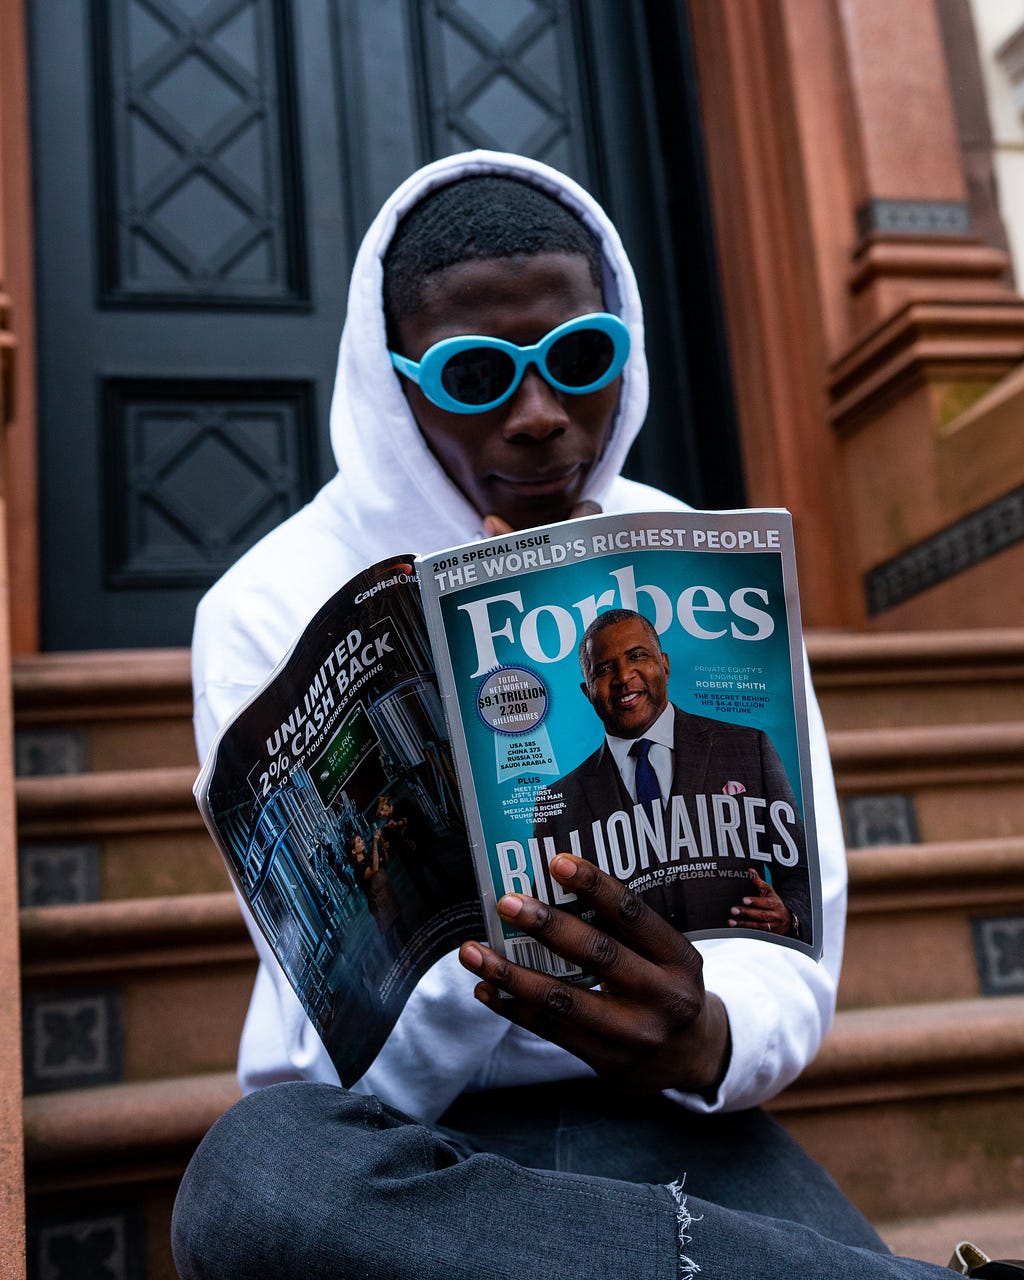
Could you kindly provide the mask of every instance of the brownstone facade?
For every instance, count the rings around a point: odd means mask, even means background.
[[[941,24],[953,5],[917,0],[900,6],[898,22],[886,0],[695,0],[692,9],[717,230],[750,501],[789,506],[796,515],[805,617],[809,625],[888,629],[1018,624],[1024,621],[1024,595],[1018,587],[1024,565],[1024,454],[1018,440],[1024,397],[1024,304],[1007,280],[1008,261],[998,220],[975,218]]]

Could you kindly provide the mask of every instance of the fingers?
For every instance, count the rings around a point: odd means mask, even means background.
[[[514,964],[482,944],[465,942],[460,949],[460,962],[482,979],[473,992],[476,998],[503,1017],[583,1057],[588,1057],[598,1046],[585,1043],[592,1039],[593,1014],[587,1018],[585,1006],[580,997],[588,994],[553,977]]]
[[[582,971],[599,979],[607,989],[626,992],[648,991],[660,981],[658,971],[648,961],[610,933],[598,928],[570,913],[557,910],[533,898],[510,895],[499,900],[498,909],[503,918],[536,939],[552,951],[577,965]]]
[[[483,518],[483,528],[488,537],[502,536],[517,532],[503,517],[490,513]],[[593,500],[587,499],[576,504],[569,513],[569,519],[598,514],[603,510],[600,504]]]
[[[756,931],[761,931],[773,934],[777,936],[785,936],[788,932],[788,928],[782,924],[766,920],[759,921],[749,920],[739,920],[729,919],[728,926],[732,928],[744,928]]]
[[[651,1066],[680,1029],[696,1024],[704,1012],[702,989],[685,1005],[676,992],[662,991],[660,1000],[653,988],[644,992],[644,1000],[625,994],[571,986],[554,977],[517,966],[481,944],[467,943],[461,949],[460,960],[482,979],[474,991],[476,998],[507,1020],[568,1050],[603,1074],[623,1076],[634,1073],[641,1062]],[[676,1079],[680,1069],[674,1064],[669,1079]]]
[[[781,901],[773,894],[772,899],[756,898],[747,897],[742,900],[742,905],[733,906],[730,911],[731,916],[753,921],[770,920],[778,916]]]
[[[465,943],[460,951],[461,962],[481,979],[474,991],[475,997],[505,1019],[565,1049],[592,1067],[600,1075],[624,1086],[650,1090],[672,1087],[702,1090],[716,1086],[725,1073],[729,1055],[728,1019],[718,998],[707,996],[699,979],[688,983],[677,975],[675,982],[658,981],[640,995],[570,986],[556,978],[517,966],[480,943]]]
[[[551,873],[559,882],[574,893],[584,906],[596,910],[608,932],[638,955],[657,965],[665,966],[700,967],[700,955],[687,939],[620,882],[585,860],[565,853],[555,856],[550,865]],[[604,976],[596,967],[588,971]]]
[[[516,965],[476,942],[462,948],[461,961],[486,981],[478,996],[508,1018],[578,1052],[552,1024],[552,1020],[574,1026],[576,1032],[600,1034],[625,1041],[646,1034],[642,1018],[637,1019],[637,1006],[654,1007],[683,1022],[699,1013],[704,997],[700,956],[692,944],[613,878],[581,859],[561,854],[551,864],[552,874],[575,892],[583,908],[592,908],[600,917],[601,928],[526,895],[505,895],[497,904],[501,917],[601,982],[601,991],[590,991]],[[514,1010],[508,1001],[490,1000],[490,988],[511,995],[524,1007]]]
[[[515,927],[600,980],[600,985],[589,990],[517,965],[480,942],[465,943],[460,950],[460,962],[480,979],[473,994],[500,1016],[558,1045],[590,1065],[599,1074],[631,1088],[656,1089],[670,1086],[704,1091],[719,1082],[730,1058],[728,1020],[720,1001],[704,991],[701,957],[692,944],[621,884],[586,861],[562,853],[551,862],[552,875],[573,892],[595,924],[526,895],[507,895],[498,902],[499,914]]]
[[[766,885],[767,892],[757,897],[744,897],[741,904],[731,908],[728,923],[730,927],[749,927],[779,934],[787,934],[791,926],[791,916],[788,908],[771,887]]]
[[[747,874],[753,883],[757,893],[762,895],[773,892],[771,885],[761,877],[755,868],[752,867],[748,869]]]
[[[583,909],[591,908],[599,915],[602,928],[526,895],[504,895],[497,904],[501,917],[601,982],[604,991],[595,993],[516,965],[477,943],[466,944],[461,950],[461,961],[495,988],[587,1028],[603,1027],[610,1010],[605,1007],[596,1022],[596,1002],[607,1003],[608,996],[663,1002],[684,1012],[689,1002],[698,1007],[703,998],[702,960],[691,943],[619,882],[584,860],[563,853],[552,860],[551,873],[575,893]],[[501,1007],[504,1016],[513,1016],[507,1008]]]

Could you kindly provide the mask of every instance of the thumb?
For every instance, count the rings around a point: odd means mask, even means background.
[[[502,517],[492,514],[484,517],[483,526],[485,533],[490,537],[498,536],[513,533],[514,531],[511,525],[506,522]]]

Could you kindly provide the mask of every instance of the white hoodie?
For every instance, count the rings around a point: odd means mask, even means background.
[[[382,260],[400,217],[437,187],[469,174],[507,174],[528,181],[563,202],[594,232],[603,247],[605,306],[625,319],[633,339],[612,431],[585,492],[607,512],[680,509],[685,505],[660,491],[625,479],[618,473],[646,414],[648,391],[641,307],[634,274],[613,225],[588,193],[554,169],[520,156],[480,151],[444,158],[414,173],[386,202],[363,240],[354,265],[331,410],[331,440],[339,470],[314,499],[245,554],[206,595],[198,607],[192,650],[195,732],[200,757],[204,759],[220,727],[268,675],[315,611],[355,572],[397,551],[427,553],[484,536],[481,519],[435,460],[419,432],[387,353],[382,297]],[[795,1077],[813,1056],[833,1016],[845,917],[845,856],[825,736],[812,693],[810,697],[815,798],[823,876],[825,956],[820,966],[788,949],[739,938],[701,942],[706,987],[721,997],[729,1014],[733,1047],[730,1069],[714,1102],[692,1095],[673,1095],[694,1110],[736,1109],[762,1103]],[[463,1089],[516,1085],[591,1073],[579,1059],[496,1016],[472,998],[476,979],[459,965],[453,953],[437,962],[417,986],[380,1054],[356,1088],[427,1121],[438,1117]],[[337,1073],[261,934],[249,921],[261,962],[240,1046],[238,1079],[246,1091],[277,1081],[303,1079],[337,1082]]]

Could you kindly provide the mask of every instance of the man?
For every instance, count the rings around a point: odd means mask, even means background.
[[[586,630],[579,648],[582,690],[607,731],[602,745],[573,771],[540,793],[534,834],[558,851],[576,851],[591,861],[607,864],[604,839],[597,849],[593,827],[603,830],[613,812],[633,815],[636,843],[642,841],[641,817],[660,825],[675,813],[684,823],[689,855],[666,866],[668,875],[651,886],[640,866],[625,882],[670,923],[683,932],[743,926],[810,941],[811,911],[803,826],[784,768],[766,733],[749,727],[690,714],[668,702],[670,664],[653,624],[637,612],[616,608],[600,614]]]
[[[706,1276],[941,1275],[935,1267],[891,1261],[875,1233],[814,1164],[757,1107],[801,1071],[831,1020],[841,948],[845,879],[841,836],[823,729],[812,709],[813,766],[820,809],[826,954],[820,966],[790,950],[716,938],[696,947],[588,862],[559,855],[551,870],[606,922],[601,928],[524,897],[503,897],[499,912],[571,960],[586,955],[603,988],[583,992],[505,962],[481,943],[467,943],[425,974],[367,1075],[346,1091],[265,944],[240,1053],[240,1078],[249,1095],[218,1121],[193,1158],[177,1202],[172,1238],[180,1276],[465,1280],[520,1275],[535,1280],[675,1280],[700,1268]],[[438,161],[413,175],[385,204],[357,253],[339,359],[330,430],[340,471],[312,502],[249,552],[206,597],[198,610],[193,652],[197,742],[204,755],[218,727],[274,666],[308,618],[354,571],[397,551],[429,552],[505,529],[564,519],[598,507],[610,512],[679,508],[678,501],[618,474],[647,409],[641,308],[630,264],[606,215],[584,190],[545,165],[518,157],[478,151]],[[560,326],[595,314],[629,330],[628,358],[588,337],[562,345]]]

